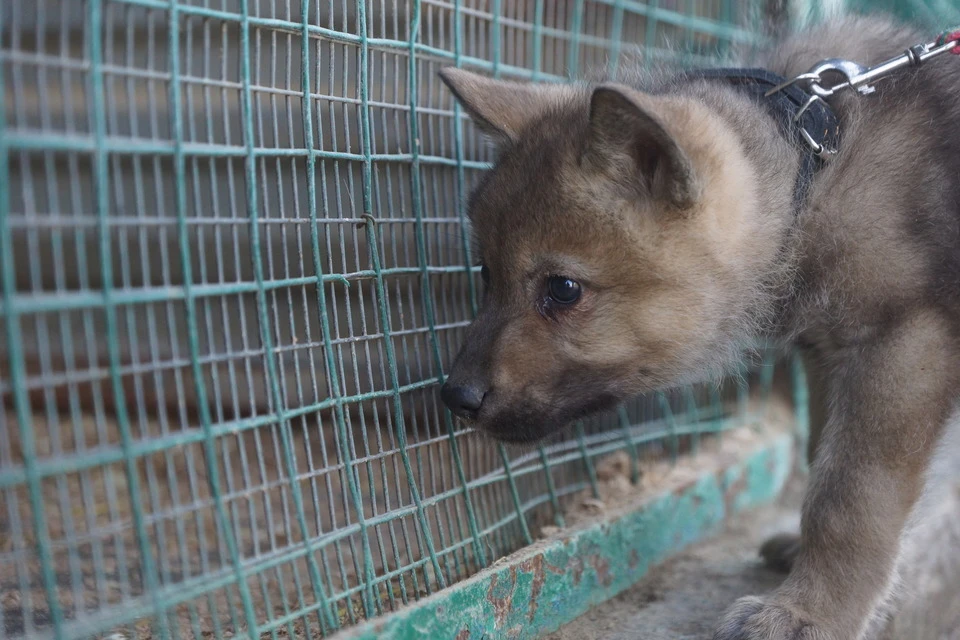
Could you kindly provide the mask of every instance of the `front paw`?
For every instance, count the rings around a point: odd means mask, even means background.
[[[739,599],[727,612],[718,627],[714,635],[714,640],[838,640],[815,624],[810,618],[798,609],[776,599],[764,599],[750,596]]]

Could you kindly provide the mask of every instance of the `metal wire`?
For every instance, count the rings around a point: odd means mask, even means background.
[[[437,401],[436,390],[477,306],[477,277],[464,218],[464,199],[491,159],[489,149],[437,79],[437,69],[452,64],[508,77],[555,82],[601,68],[612,74],[629,58],[697,63],[756,40],[760,4],[710,0],[409,0],[10,0],[0,10],[0,325],[0,636],[78,638],[114,632],[158,638],[323,636],[455,584],[535,538],[543,524],[564,524],[562,512],[575,496],[598,488],[597,462],[624,450],[636,481],[646,460],[686,456],[704,434],[738,423],[728,415],[739,388],[689,389],[633,401],[535,449],[518,451],[489,443],[456,422]],[[770,362],[751,384],[772,386]]]

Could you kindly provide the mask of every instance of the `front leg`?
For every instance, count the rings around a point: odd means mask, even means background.
[[[816,453],[821,435],[827,419],[826,410],[828,405],[827,384],[828,371],[823,365],[823,353],[814,346],[809,346],[801,351],[806,372],[809,405],[808,422],[809,429],[806,455],[811,468],[816,460]],[[765,541],[760,550],[760,554],[768,568],[784,573],[789,573],[799,553],[800,547],[800,532],[778,534]]]
[[[923,488],[926,470],[952,412],[960,381],[960,351],[945,319],[933,314],[918,314],[897,324],[871,344],[846,348],[828,355],[828,413],[802,514],[800,550],[791,573],[782,586],[767,598],[743,598],[729,610],[714,636],[716,640],[858,640],[892,589],[901,536]]]

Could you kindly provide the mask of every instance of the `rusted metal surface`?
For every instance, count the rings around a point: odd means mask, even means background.
[[[679,487],[641,502],[636,509],[532,545],[471,578],[391,616],[374,620],[339,637],[343,640],[410,640],[424,638],[448,638],[458,640],[475,640],[499,638],[534,638],[549,632],[637,582],[651,566],[715,530],[732,513],[772,501],[783,488],[793,463],[794,436],[782,433],[765,440],[735,462],[705,472]]]

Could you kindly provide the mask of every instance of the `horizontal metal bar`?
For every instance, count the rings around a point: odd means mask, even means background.
[[[272,415],[225,422],[211,426],[212,437],[231,435],[281,422],[331,408],[338,403],[348,405],[369,400],[393,397],[395,391],[391,389],[326,400]],[[124,452],[116,447],[105,448],[101,447],[79,451],[72,455],[41,459],[36,462],[36,474],[38,478],[56,477],[125,461]],[[175,447],[180,447],[201,442],[205,436],[200,428],[190,428],[164,437],[136,441],[130,445],[130,457],[134,459],[160,453]],[[632,428],[634,444],[641,444],[676,435],[680,436],[706,433],[711,429],[700,422],[668,428],[663,421],[650,421]],[[26,482],[26,472],[22,466],[14,466],[0,470],[0,490]],[[467,483],[468,488],[476,488],[505,480],[506,476],[502,466]],[[401,394],[437,385],[435,378],[402,386],[397,390]],[[623,442],[602,437],[606,444],[596,448],[596,456],[623,448]],[[572,450],[551,460],[551,464],[559,464],[579,459],[581,455],[578,451]],[[530,465],[512,470],[513,477],[518,477],[543,471],[540,467]],[[447,492],[451,496],[462,491],[461,486]],[[684,414],[676,414],[675,419],[680,420],[685,418]],[[736,423],[731,421],[725,423],[726,429]],[[462,433],[469,433],[471,429],[464,429]],[[622,438],[622,429],[616,432]]]
[[[9,308],[0,303],[0,314],[16,314],[45,313],[102,308],[106,304],[102,291],[89,290],[27,293],[16,293],[8,304]],[[121,306],[185,300],[186,294],[183,286],[154,286],[134,289],[117,288],[110,291],[110,306]],[[232,283],[214,284],[192,284],[191,295],[195,298],[206,298],[255,293],[260,289],[252,280]],[[305,286],[316,286],[317,276],[302,276],[298,277],[265,281],[263,285],[266,291]],[[323,274],[320,279],[324,283],[339,283],[349,286],[350,282],[372,279],[376,275],[371,269],[342,274]],[[407,276],[420,275],[421,271],[418,267],[395,267],[382,269],[383,276]],[[464,273],[475,268],[459,266],[435,266],[427,268],[430,274],[445,274]]]
[[[664,23],[739,42],[751,43],[757,40],[757,34],[719,21],[688,15],[656,6],[649,6],[635,0],[596,0],[597,4],[621,7],[627,12],[648,17]],[[244,20],[253,28],[267,28],[287,32],[293,35],[302,35],[304,23],[281,19],[247,16],[237,13],[198,6],[177,4],[177,9],[180,14],[238,23]],[[359,46],[365,40],[359,35],[307,24],[308,35]],[[369,47],[410,50],[410,40],[404,40],[367,37],[365,41]],[[115,2],[166,11],[170,8],[169,3],[162,0],[111,0]],[[413,43],[414,48],[419,52],[432,48],[425,47],[419,43]],[[445,57],[453,58],[455,53],[443,50],[436,50]]]
[[[55,229],[65,232],[77,229],[91,228],[101,224],[94,215],[82,213],[66,214],[35,210],[25,214],[12,214],[8,219],[9,228],[26,230]],[[110,216],[106,226],[112,229],[174,226],[179,222],[176,218],[164,215],[150,216],[118,214]],[[250,225],[249,218],[242,216],[213,216],[211,217],[191,217],[186,219],[185,223],[188,228],[205,227],[228,227]],[[258,220],[258,224],[265,226],[299,225],[306,226],[312,223],[309,217],[292,217],[280,215],[276,217],[262,218]],[[323,217],[316,220],[319,227],[333,227],[339,225],[360,225],[365,223],[367,219],[360,217]],[[435,217],[423,216],[420,221],[427,224],[448,225],[461,225],[460,219],[449,217]],[[378,226],[397,224],[411,225],[419,222],[413,217],[376,218]],[[343,275],[349,279],[351,273],[344,274],[328,274],[328,276]],[[428,268],[446,268],[438,265],[429,265]]]
[[[172,156],[180,153],[187,158],[246,158],[250,152],[255,158],[282,158],[286,157],[305,158],[311,155],[319,159],[364,162],[367,158],[365,154],[289,147],[258,147],[248,151],[243,145],[233,145],[185,142],[178,151],[175,141],[143,138],[128,138],[116,136],[105,136],[101,145],[93,135],[84,135],[19,129],[6,133],[6,143],[11,151],[50,152],[85,152],[104,151],[109,154],[124,155]],[[440,156],[417,155],[419,162],[429,165],[458,166],[458,159]],[[372,154],[368,157],[374,162],[397,162],[412,163],[412,154]],[[463,168],[485,170],[490,168],[490,163],[464,160],[462,164]]]

